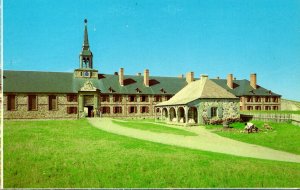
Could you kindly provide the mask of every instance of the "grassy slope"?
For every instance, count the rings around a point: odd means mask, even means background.
[[[297,154],[300,154],[300,127],[287,123],[277,123],[257,121],[250,121],[253,123],[261,130],[259,133],[251,133],[253,134],[241,133],[245,127],[244,123],[236,123],[229,125],[235,128],[231,130],[227,131],[222,130],[222,126],[206,126],[208,128],[216,130],[216,133],[222,136],[241,141],[253,144],[256,144],[264,146],[273,148],[274,149],[281,150]],[[267,123],[274,129],[269,131],[264,129],[263,126],[264,123]]]
[[[192,150],[138,140],[107,133],[96,128],[91,127],[85,119],[77,121],[23,121],[19,122],[6,121],[4,127],[4,187],[112,187],[300,187],[300,164],[244,158],[221,154]]]
[[[281,109],[284,110],[296,110],[300,111],[300,102],[298,101],[283,99],[281,99]]]
[[[138,129],[150,131],[160,133],[167,133],[179,135],[190,136],[198,136],[195,133],[187,131],[169,127],[168,126],[164,126],[160,124],[150,123],[148,123],[142,120],[137,120],[131,121],[133,120],[128,120],[125,122],[114,120],[113,121],[113,122],[120,125],[121,126]]]

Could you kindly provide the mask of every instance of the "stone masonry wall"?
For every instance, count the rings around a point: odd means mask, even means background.
[[[199,108],[199,120],[202,121],[203,121],[203,117],[208,118],[208,109],[210,109],[212,107],[222,108],[222,118],[219,118],[217,113],[217,117],[215,118],[211,118],[211,120],[218,119],[223,119],[221,120],[230,119],[238,119],[239,117],[240,106],[239,105],[239,100],[225,99],[204,99],[206,100],[201,100]]]
[[[67,111],[67,107],[77,107],[79,103],[75,102],[68,102],[67,99],[67,94],[38,94],[37,95],[38,108],[37,111],[28,111],[28,94],[15,94],[16,96],[16,110],[12,111],[8,111],[7,108],[7,95],[4,95],[3,103],[4,119],[55,119],[70,118],[75,119],[77,118],[77,114],[68,114]],[[57,110],[49,110],[48,99],[48,95],[56,95],[58,100],[57,105]]]

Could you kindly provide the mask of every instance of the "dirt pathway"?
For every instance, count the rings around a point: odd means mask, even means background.
[[[193,127],[185,128],[177,126],[170,126],[173,127],[178,128],[193,132],[199,135],[197,136],[186,136],[170,134],[162,133],[157,133],[149,131],[142,130],[129,128],[120,126],[112,122],[112,119],[108,118],[91,118],[87,120],[94,126],[102,130],[113,133],[121,135],[135,138],[165,144],[172,145],[194,149],[203,150],[246,157],[250,157],[264,159],[281,161],[294,162],[300,163],[300,155],[275,150],[265,147],[241,142],[222,137],[207,130],[203,128],[199,127]]]

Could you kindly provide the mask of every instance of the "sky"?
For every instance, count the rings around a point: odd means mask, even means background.
[[[193,70],[196,78],[203,74],[208,74],[210,78],[220,77],[225,78],[230,73],[238,79],[250,79],[250,73],[256,73],[258,84],[276,93],[281,94],[283,98],[300,101],[300,0],[169,0],[41,0],[5,0],[3,4],[4,8],[3,16],[4,50],[4,70],[23,70],[72,72],[79,67],[79,54],[83,44],[84,18],[88,20],[89,43],[94,56],[94,68],[98,69],[100,73],[111,74],[123,67],[126,74],[143,73],[144,69],[150,69],[150,76],[177,76]]]

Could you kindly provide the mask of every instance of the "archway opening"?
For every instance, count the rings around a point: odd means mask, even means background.
[[[193,124],[194,124],[198,123],[198,115],[197,108],[195,107],[190,107],[188,111],[188,123]]]
[[[168,116],[168,112],[167,108],[163,108],[162,111],[162,120],[167,120]]]
[[[171,121],[174,122],[172,121],[176,122],[177,121],[176,118],[176,113],[175,108],[171,107],[173,108],[170,108],[170,121]]]
[[[183,107],[179,107],[178,110],[178,117],[179,121],[177,122],[184,123],[186,122],[185,118],[184,109]]]

